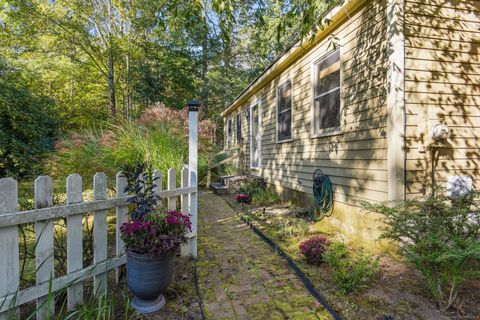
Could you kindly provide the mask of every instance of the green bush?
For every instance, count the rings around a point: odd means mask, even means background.
[[[259,183],[255,180],[250,180],[245,183],[239,188],[239,193],[245,193],[251,196],[253,205],[264,206],[269,205],[280,201],[279,195],[272,191],[267,190]]]
[[[378,267],[378,259],[362,251],[357,252],[354,256],[345,244],[337,242],[331,242],[324,256],[324,260],[331,268],[333,276],[333,281],[338,289],[345,294],[349,293],[359,288],[366,287],[375,274]]]
[[[261,191],[256,193],[252,196],[252,200],[253,204],[261,206],[264,206],[276,203],[280,201],[280,199],[278,195],[274,192],[267,190],[263,190]]]
[[[176,136],[163,126],[145,128],[132,123],[119,126],[113,126],[103,130],[87,130],[79,134],[74,134],[68,139],[64,141],[58,152],[49,163],[50,172],[55,176],[63,178],[72,173],[77,173],[83,176],[87,184],[90,180],[86,178],[97,172],[103,172],[112,177],[119,171],[123,165],[144,162],[163,173],[163,183],[166,188],[167,169],[174,168],[177,172],[178,185],[181,170],[188,159],[188,148],[187,141],[182,137]],[[206,173],[206,163],[200,153],[199,166],[199,177]]]
[[[263,192],[264,190],[260,184],[255,180],[248,180],[247,182],[240,186],[239,191],[239,193],[244,193],[248,194],[253,197],[254,196],[259,193]]]
[[[400,249],[406,260],[419,270],[431,292],[438,302],[441,308],[447,309],[456,301],[462,284],[466,279],[480,276],[480,205],[478,194],[472,193],[468,196],[452,200],[437,192],[435,192],[428,196],[416,199],[393,203],[372,204],[364,203],[364,207],[369,211],[381,213],[384,217],[383,221],[386,226],[383,230],[383,238],[394,240],[400,245]]]
[[[27,83],[20,72],[11,70],[0,61],[0,176],[25,176],[37,174],[41,169],[40,164],[48,152],[53,149],[53,142],[58,130],[59,122],[53,108],[53,101],[46,97],[34,94],[22,83]]]

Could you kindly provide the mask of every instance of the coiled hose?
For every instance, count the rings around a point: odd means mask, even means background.
[[[315,213],[315,219],[320,220],[329,215],[333,212],[333,205],[334,207],[332,185],[331,181],[328,176],[324,174],[320,169],[316,169],[313,175],[313,193]]]

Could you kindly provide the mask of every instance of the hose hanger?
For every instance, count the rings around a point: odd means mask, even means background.
[[[322,169],[316,169],[313,173],[313,192],[315,215],[316,219],[320,220],[327,216],[330,216],[333,211],[334,204],[333,199],[332,183],[329,177],[323,173]]]

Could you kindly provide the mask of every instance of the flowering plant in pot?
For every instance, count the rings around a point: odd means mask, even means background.
[[[165,211],[158,204],[159,197],[155,192],[155,179],[150,168],[144,164],[138,164],[133,166],[124,166],[123,171],[128,183],[126,190],[135,194],[127,200],[133,209],[130,213],[132,219],[120,226],[121,237],[125,244],[127,259],[127,286],[134,296],[132,303],[132,307],[141,313],[149,313],[159,310],[165,303],[164,293],[172,279],[175,255],[181,243],[186,242],[185,233],[192,230],[189,215],[173,210]]]

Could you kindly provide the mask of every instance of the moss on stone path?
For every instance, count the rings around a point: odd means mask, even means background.
[[[201,192],[199,199],[199,251],[198,274],[200,292],[202,296],[205,314],[207,319],[332,319],[328,312],[312,297],[292,270],[288,266],[284,260],[279,256],[244,224],[228,204],[221,198],[209,192]]]

